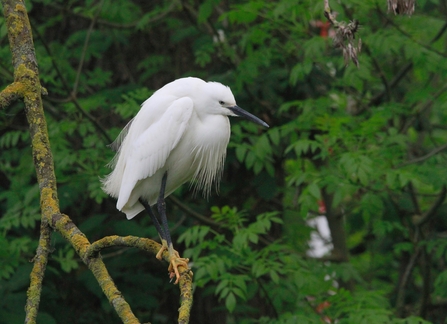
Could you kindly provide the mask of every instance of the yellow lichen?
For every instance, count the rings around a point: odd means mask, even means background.
[[[23,14],[27,14],[27,12],[25,6],[19,3],[20,4],[16,4],[15,11],[20,12]]]

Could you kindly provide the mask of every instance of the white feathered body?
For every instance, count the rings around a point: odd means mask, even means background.
[[[171,82],[156,92],[143,103],[140,111],[117,139],[118,151],[111,164],[113,171],[102,180],[104,191],[117,199],[117,209],[125,213],[129,220],[145,209],[139,201],[140,198],[148,201],[149,205],[154,205],[158,198],[163,175],[168,172],[165,197],[189,180],[195,180],[198,189],[203,189],[205,195],[209,193],[214,182],[217,186],[221,174],[230,136],[230,125],[228,117],[216,109],[203,109],[206,105],[211,106],[223,95],[229,100],[235,101],[230,89],[220,84],[209,83],[195,78],[185,78]],[[210,94],[213,98],[213,102],[203,102],[208,99]],[[209,94],[204,97],[203,92]]]

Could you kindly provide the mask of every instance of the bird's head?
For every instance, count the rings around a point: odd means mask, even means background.
[[[241,117],[263,126],[268,127],[268,124],[263,121],[257,117],[237,106],[236,101],[232,92],[229,87],[217,82],[209,82],[204,85],[203,91],[205,95],[202,97],[205,102],[202,102],[201,105],[208,114],[218,114],[228,116],[236,116]]]

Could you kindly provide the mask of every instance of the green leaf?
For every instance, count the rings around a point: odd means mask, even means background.
[[[226,298],[225,301],[225,305],[229,312],[232,313],[234,310],[236,306],[236,298],[233,292],[230,292]]]

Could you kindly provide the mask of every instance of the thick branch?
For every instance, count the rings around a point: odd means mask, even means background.
[[[160,250],[161,246],[160,244],[150,239],[131,236],[122,237],[118,236],[108,236],[96,241],[89,245],[84,254],[86,261],[91,258],[97,256],[100,251],[106,248],[119,246],[134,247],[151,253],[155,255]],[[185,324],[189,322],[190,312],[192,305],[192,272],[181,265],[179,267],[180,276],[179,287],[180,285],[181,304],[179,310],[179,315],[178,322]],[[169,263],[170,261],[168,252],[165,250],[162,256],[164,260]]]
[[[115,285],[100,257],[86,253],[91,247],[90,243],[85,236],[67,216],[60,213],[53,159],[50,146],[41,95],[44,91],[40,84],[30,25],[24,4],[22,0],[1,0],[7,25],[8,33],[14,68],[14,82],[0,94],[1,103],[5,105],[22,96],[29,125],[33,159],[40,191],[41,219],[41,234],[33,267],[30,277],[30,284],[26,306],[26,324],[32,324],[36,323],[43,279],[50,249],[51,227],[59,231],[66,240],[70,242],[82,259],[93,273],[106,296],[124,323],[139,323],[129,306]],[[180,310],[179,323],[187,323],[189,319],[189,312],[192,302],[191,284],[192,274],[181,277],[181,288],[182,304]],[[147,244],[146,249],[152,251],[160,249],[149,240],[140,240],[142,247]]]
[[[101,288],[111,304],[114,308],[124,323],[135,324],[139,323],[138,319],[134,315],[128,303],[126,302],[121,293],[116,287],[103,262],[100,257],[89,257],[87,252],[91,246],[89,241],[85,236],[76,226],[67,215],[57,214],[52,217],[52,226],[58,230],[64,238],[68,240],[73,246],[78,254],[91,271],[97,280]]]
[[[32,142],[34,163],[36,170],[41,196],[40,202],[42,212],[41,235],[32,271],[30,275],[30,284],[26,306],[26,323],[35,323],[39,306],[42,283],[48,258],[50,231],[48,227],[50,216],[59,212],[56,190],[56,181],[54,173],[53,161],[50,149],[45,119],[43,112],[41,95],[42,89],[39,79],[37,65],[31,33],[31,29],[23,1],[17,0],[2,0],[4,14],[6,21],[14,71],[14,83],[5,89],[2,94],[11,93],[4,96],[6,100],[20,97],[24,99],[27,118],[30,126],[30,135]]]

